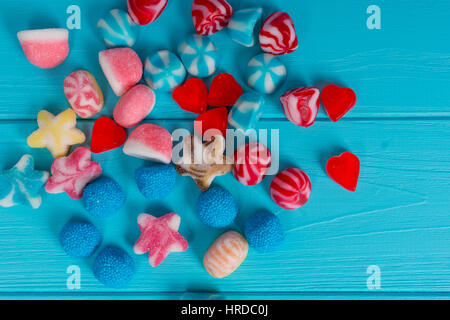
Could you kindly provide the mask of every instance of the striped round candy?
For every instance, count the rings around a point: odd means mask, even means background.
[[[140,25],[146,25],[151,23],[155,21],[161,14],[165,8],[169,0],[127,0],[127,4],[128,12],[134,22]]]
[[[268,17],[264,22],[260,31],[259,37],[261,48],[265,52],[277,55],[281,55],[290,53],[294,51],[298,48],[298,40],[293,22],[290,16],[284,12],[275,12]]]
[[[232,7],[224,0],[194,0],[192,6],[192,16],[195,29],[198,34],[207,36],[215,33],[223,29],[228,24],[231,17],[233,13]]]
[[[249,144],[240,146],[235,152],[234,159],[233,175],[241,184],[251,186],[260,183],[264,178],[271,164],[271,154],[269,149],[265,145],[254,142]]]
[[[103,18],[98,21],[97,27],[100,35],[103,39],[105,43],[108,48],[117,47],[132,47],[135,43],[137,38],[138,32],[137,26],[132,20],[128,13],[122,10],[118,9],[113,9]]]
[[[272,181],[270,188],[270,193],[272,198],[279,207],[289,210],[296,209],[304,205],[308,201],[311,190],[311,183],[307,174],[303,171],[297,168],[289,168],[277,174]]]
[[[231,109],[228,115],[228,123],[237,130],[241,130],[244,134],[248,135],[252,135],[256,134],[255,129],[257,123],[262,114],[263,110],[264,100],[260,94],[252,92],[247,92],[242,95]]]
[[[246,47],[250,47],[254,45],[254,30],[261,18],[263,10],[260,6],[255,8],[251,8],[239,10],[234,13],[227,27],[228,33],[231,39],[236,42]]]
[[[187,37],[178,47],[178,52],[181,59],[189,74],[195,77],[205,78],[211,75],[216,71],[217,59],[218,59],[217,48],[209,38],[194,34]]]
[[[149,86],[156,90],[160,90],[168,92],[171,91],[183,83],[186,75],[186,70],[179,58],[173,53],[167,50],[161,50],[146,59],[144,73],[144,77]]]
[[[286,78],[286,67],[276,56],[266,53],[262,53],[254,57],[249,61],[247,69],[247,84],[254,89],[265,94],[271,94],[283,83]]]
[[[220,236],[211,246],[206,253],[203,260],[203,264],[208,273],[215,278],[223,278],[229,275],[235,271],[245,259],[248,253],[248,244],[245,238],[237,232],[233,231],[228,231]]]
[[[305,87],[303,88],[293,89],[280,97],[280,101],[287,119],[298,126],[307,127],[311,126],[314,122],[318,113],[320,102],[320,92],[318,88],[314,87]]]

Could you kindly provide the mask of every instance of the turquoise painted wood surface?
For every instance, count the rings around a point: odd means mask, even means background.
[[[260,128],[280,129],[280,169],[297,165],[308,173],[312,182],[312,196],[303,208],[290,212],[278,208],[271,200],[268,191],[272,177],[267,177],[261,185],[249,188],[241,185],[230,175],[217,179],[215,183],[228,189],[238,198],[240,213],[232,229],[241,230],[246,218],[262,207],[278,214],[287,233],[286,241],[277,253],[260,254],[252,250],[242,266],[229,277],[221,280],[211,278],[202,267],[201,260],[207,248],[225,230],[213,230],[202,225],[195,216],[194,204],[199,193],[190,179],[179,177],[176,189],[163,201],[147,202],[134,184],[133,171],[145,162],[126,156],[119,150],[93,156],[108,176],[114,177],[127,191],[127,202],[117,215],[105,221],[91,219],[79,201],[71,200],[65,195],[44,195],[42,207],[36,211],[22,207],[0,209],[0,298],[97,298],[178,299],[218,297],[223,298],[339,298],[389,298],[450,298],[450,197],[450,138],[450,43],[445,40],[450,23],[447,18],[450,2],[442,1],[325,1],[261,0],[229,1],[235,9],[261,3],[267,14],[275,10],[288,11],[293,18],[300,40],[300,50],[282,58],[288,68],[289,78],[282,88],[269,99]],[[101,114],[110,116],[117,100],[101,72],[96,53],[104,48],[95,31],[96,21],[111,8],[125,8],[125,1],[30,1],[18,0],[0,2],[0,71],[0,169],[8,169],[25,153],[32,153],[40,169],[49,169],[52,159],[48,151],[28,148],[25,138],[36,129],[36,115],[41,108],[57,113],[68,107],[62,88],[63,78],[75,69],[83,68],[93,72],[106,96],[106,104]],[[83,217],[95,223],[104,233],[104,245],[117,245],[130,252],[139,232],[135,218],[142,212],[160,215],[173,210],[182,216],[181,232],[191,244],[187,252],[170,255],[160,267],[152,269],[148,264],[146,256],[134,256],[138,274],[126,290],[110,290],[94,279],[91,270],[92,259],[72,259],[65,255],[57,240],[58,233],[63,224],[72,217]],[[285,119],[277,99],[286,90],[306,85],[324,86],[329,81],[351,86],[358,94],[358,105],[341,121],[332,124],[321,108],[316,125],[307,129],[296,127]],[[81,7],[82,29],[70,31],[71,54],[64,64],[53,70],[40,70],[27,63],[16,38],[16,32],[23,29],[66,26],[66,9],[71,3]],[[191,0],[172,0],[156,23],[140,28],[140,37],[136,49],[142,59],[153,51],[166,48],[174,50],[183,36],[193,31],[190,14]],[[358,189],[354,194],[341,189],[327,177],[324,168],[327,158],[344,150],[350,150],[361,158],[361,174]],[[232,72],[241,82],[247,61],[260,50],[257,46],[248,50],[233,43],[224,31],[212,36],[222,55],[220,71]],[[147,121],[160,124],[168,129],[183,128],[192,129],[192,115],[181,110],[168,95],[160,94],[156,106]],[[373,4],[381,6],[382,30],[370,30],[366,27],[367,7]],[[66,268],[77,264],[81,269],[81,290],[68,290]],[[367,287],[367,267],[377,265],[381,273],[381,288],[372,290]],[[89,136],[93,120],[82,120],[78,126]]]

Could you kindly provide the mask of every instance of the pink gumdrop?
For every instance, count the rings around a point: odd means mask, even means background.
[[[127,140],[123,149],[124,153],[131,156],[147,160],[165,163],[167,164],[171,162],[172,152],[172,136],[166,129],[156,124],[147,123],[139,126],[131,133]]]
[[[307,174],[299,168],[289,168],[277,174],[270,184],[270,193],[272,198],[279,207],[289,210],[296,209],[304,205],[308,201],[311,190],[311,183]]]
[[[113,116],[116,123],[123,127],[128,128],[133,127],[143,120],[152,110],[155,104],[155,95],[152,89],[147,86],[142,84],[138,84],[130,89],[129,91],[122,96],[116,105],[113,112]]]
[[[298,40],[293,22],[290,16],[284,12],[275,12],[268,17],[264,22],[260,30],[259,39],[262,50],[268,53],[276,55],[281,55],[293,52],[298,48]]]
[[[311,126],[314,122],[318,113],[320,102],[320,90],[315,87],[305,87],[291,90],[280,97],[280,101],[287,119],[298,126],[307,127]]]
[[[139,82],[142,77],[143,71],[143,66],[139,57],[135,51],[130,48],[112,48],[114,49],[109,49],[99,52],[99,62],[105,76],[114,92],[117,96],[121,96],[132,87]]]
[[[61,64],[67,57],[69,53],[68,34],[68,29],[61,29],[53,28],[49,29],[27,30],[18,32],[17,36],[25,55],[30,62],[37,67],[46,69],[55,67]]]
[[[234,157],[234,161],[233,174],[237,181],[247,186],[255,185],[261,182],[264,178],[271,164],[271,154],[269,150],[265,145],[253,142],[249,144],[240,146],[235,152]]]
[[[146,25],[151,23],[155,21],[161,14],[165,8],[167,4],[168,0],[127,0],[127,4],[128,12],[134,22],[140,25]]]
[[[228,2],[224,0],[194,0],[192,6],[192,14],[194,26],[198,34],[207,36],[215,33],[221,30],[228,25],[230,19],[233,13],[232,8]]]

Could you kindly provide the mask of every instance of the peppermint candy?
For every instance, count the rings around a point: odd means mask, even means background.
[[[265,145],[255,142],[245,145],[243,145],[236,150],[234,156],[235,164],[233,170],[233,174],[237,181],[247,186],[256,185],[262,181],[271,165],[271,154],[269,149]]]
[[[270,188],[270,194],[275,203],[282,208],[289,210],[297,209],[305,204],[309,198],[311,190],[311,183],[307,174],[299,168],[289,168],[277,174],[272,181]]]
[[[221,30],[226,26],[227,26],[233,13],[232,7],[224,0],[194,0],[192,6],[192,16],[195,29],[198,34],[207,36],[215,33]]]
[[[280,101],[287,119],[298,126],[307,127],[311,126],[314,122],[318,113],[320,102],[320,92],[318,88],[314,87],[306,87],[291,90],[280,97]]]
[[[290,53],[294,51],[298,48],[298,40],[293,22],[290,16],[284,12],[275,12],[268,17],[264,22],[260,31],[259,38],[260,44],[263,51],[269,53],[276,55],[281,55]]]

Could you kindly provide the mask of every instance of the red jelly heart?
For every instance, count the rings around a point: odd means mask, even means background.
[[[357,156],[350,152],[343,152],[340,156],[336,156],[329,159],[326,166],[326,171],[330,178],[338,184],[344,188],[350,191],[354,192],[356,189],[359,175],[360,167],[360,162]]]
[[[207,111],[198,116],[194,123],[194,129],[197,134],[202,135],[205,139],[210,140],[211,137],[215,135],[214,131],[219,131],[225,138],[226,134],[226,130],[228,125],[228,112],[227,108],[223,107],[218,107],[220,108],[215,108]],[[206,132],[211,129],[217,129],[210,132]]]
[[[204,113],[207,109],[207,98],[208,92],[207,88],[205,84],[201,79],[195,78],[189,78],[183,85],[176,88],[173,92],[172,97],[182,109],[189,112],[198,113]]]
[[[227,73],[223,73],[216,76],[213,80],[211,84],[208,96],[208,105],[213,106],[220,107],[233,106],[242,94],[243,94],[243,90],[241,86],[234,78],[231,74]]]
[[[91,143],[91,148],[90,148],[93,153],[100,153],[111,150],[117,148],[121,146],[125,143],[127,136],[125,129],[116,124],[113,120],[107,117],[101,117],[96,120],[93,127]]]
[[[328,115],[333,122],[335,122],[342,118],[345,114],[355,106],[357,100],[355,92],[349,88],[342,88],[332,84],[326,86],[323,90],[321,94],[321,101],[325,108]]]

